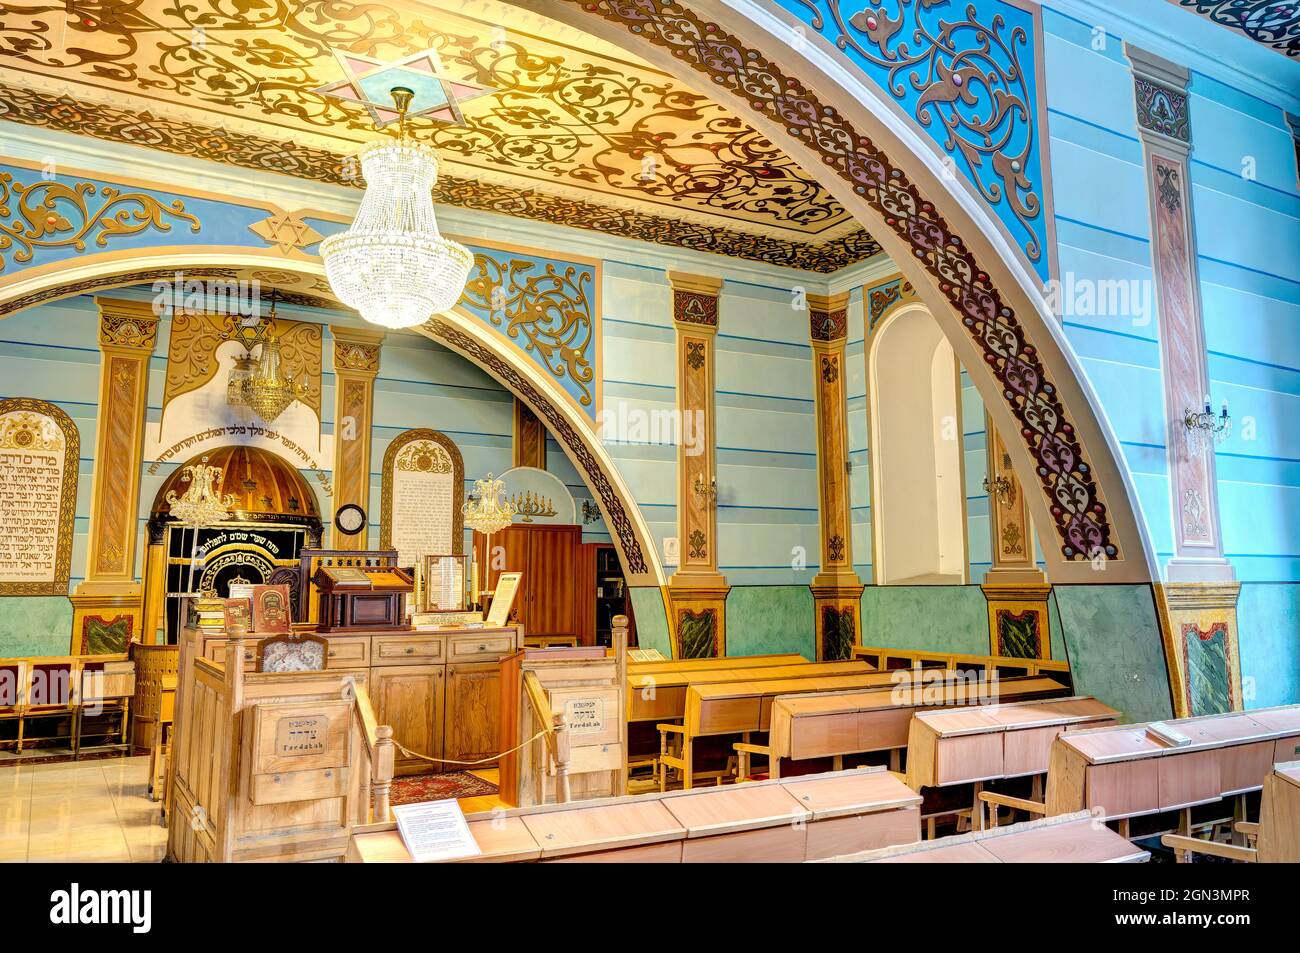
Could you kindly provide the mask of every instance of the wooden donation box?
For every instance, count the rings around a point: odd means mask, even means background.
[[[413,578],[401,568],[384,566],[348,567],[322,566],[312,579],[318,593],[319,632],[326,633],[363,628],[367,631],[405,629],[405,598],[414,591]]]

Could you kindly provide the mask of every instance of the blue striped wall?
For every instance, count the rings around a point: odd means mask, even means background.
[[[1294,660],[1300,652],[1296,583],[1300,581],[1300,429],[1293,423],[1300,411],[1300,211],[1295,152],[1282,108],[1243,90],[1256,81],[1211,64],[1193,63],[1189,90],[1193,149],[1189,170],[1212,401],[1228,400],[1236,426],[1217,452],[1218,490],[1225,552],[1243,583],[1239,614],[1243,676],[1265,673],[1265,656]],[[1131,74],[1119,40],[1150,47],[1152,37],[1125,34],[1134,27],[1093,19],[1110,33],[1105,49],[1093,50],[1093,25],[1051,5],[1045,9],[1045,49],[1053,179],[1061,271],[1091,278],[1152,279],[1151,248],[1141,144],[1137,133]],[[1154,547],[1163,562],[1173,550],[1160,353],[1157,320],[1066,316],[1064,327],[1121,443]],[[1260,704],[1300,701],[1296,678],[1275,676],[1259,680]],[[1192,17],[1168,21],[1168,26],[1189,31],[1201,26]]]
[[[849,480],[851,509],[852,555],[859,578],[867,585],[873,584],[872,485],[867,390],[867,365],[865,341],[865,310],[863,288],[859,287],[851,292],[847,317],[845,385],[846,400],[847,446],[849,461],[852,467]]]

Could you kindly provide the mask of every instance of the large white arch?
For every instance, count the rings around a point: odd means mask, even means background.
[[[653,538],[633,497],[591,424],[558,385],[528,361],[520,358],[476,317],[456,309],[417,330],[475,363],[525,403],[546,424],[596,499],[621,559],[629,586],[661,586],[666,583]],[[173,246],[99,253],[23,271],[0,282],[0,319],[39,304],[72,296],[172,278],[179,271],[187,278],[255,276],[263,284],[332,301],[320,259],[234,246]]]

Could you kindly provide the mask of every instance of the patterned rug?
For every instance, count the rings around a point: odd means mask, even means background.
[[[453,772],[442,774],[417,775],[394,778],[390,792],[390,804],[397,805],[435,800],[491,795],[497,793],[498,787],[467,772]]]

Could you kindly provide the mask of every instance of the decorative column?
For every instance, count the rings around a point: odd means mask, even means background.
[[[371,434],[373,411],[373,391],[380,364],[380,349],[385,333],[356,328],[330,326],[334,342],[335,392],[333,497],[334,515],[343,506],[356,505],[366,513],[365,528],[353,535],[344,534],[335,526],[331,532],[332,548],[346,550],[368,550],[368,536],[370,493]]]
[[[151,303],[98,297],[101,366],[86,575],[71,597],[74,611],[71,651],[79,652],[90,647],[123,644],[140,635],[142,624],[142,588],[135,576],[135,544],[140,535],[138,521],[140,483],[143,460],[143,433],[148,396],[149,362],[155,348],[158,320]]]
[[[673,310],[677,347],[677,408],[679,416],[678,465],[678,520],[680,564],[669,581],[667,597],[674,636],[675,657],[708,657],[725,655],[725,601],[730,588],[717,567],[715,396],[715,340],[718,326],[721,279],[669,271],[668,278],[673,290]]]
[[[531,411],[523,401],[516,397],[514,402],[512,449],[512,465],[516,467],[524,466],[546,470],[546,430],[539,418]]]
[[[859,643],[862,583],[854,568],[852,553],[845,368],[848,292],[832,296],[808,294],[810,344],[812,349],[818,453],[820,536],[820,568],[810,585],[815,605],[816,654],[817,660],[841,660],[850,658],[853,646]]]
[[[1046,659],[1051,657],[1047,601],[1050,590],[1045,574],[1036,564],[1033,530],[1027,502],[1003,440],[986,413],[987,462],[985,487],[990,507],[990,539],[992,565],[981,586],[987,600],[991,655]]]
[[[1175,708],[1180,715],[1241,708],[1240,690],[1233,694],[1231,686],[1240,684],[1236,612],[1238,588],[1231,565],[1223,555],[1213,448],[1192,448],[1183,422],[1189,413],[1202,411],[1209,389],[1188,163],[1192,147],[1187,69],[1125,43],[1125,52],[1133,68],[1138,129],[1143,144],[1152,241],[1152,262],[1157,297],[1167,426],[1166,443],[1171,494],[1174,555],[1166,567],[1167,584],[1158,586]]]

